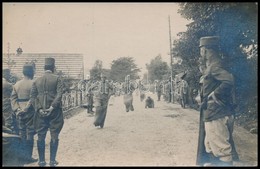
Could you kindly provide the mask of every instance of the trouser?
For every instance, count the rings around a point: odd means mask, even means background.
[[[234,116],[225,116],[225,117],[215,120],[209,122],[205,122],[205,130],[206,134],[205,139],[205,145],[206,151],[207,153],[211,153],[221,161],[226,162],[230,162],[233,160],[232,157],[232,146],[230,142],[230,137],[233,131],[234,120]]]
[[[40,166],[44,166],[46,165],[45,158],[45,143],[46,133],[45,135],[41,134],[38,134],[38,139],[37,144],[39,159],[39,164]],[[58,135],[60,134],[56,133],[51,133],[50,150],[50,163],[52,163],[56,161],[56,157],[59,143]]]
[[[161,92],[157,92],[158,101],[160,101],[161,96]]]

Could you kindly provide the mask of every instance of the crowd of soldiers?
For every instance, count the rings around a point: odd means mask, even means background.
[[[134,111],[133,98],[133,94],[135,90],[140,94],[140,101],[145,103],[145,108],[155,108],[154,101],[147,93],[152,92],[157,94],[157,101],[161,101],[161,96],[169,103],[179,103],[182,108],[191,107],[196,102],[200,104],[200,123],[199,140],[197,160],[197,165],[232,165],[233,160],[238,159],[232,136],[234,119],[234,99],[233,95],[234,85],[234,80],[232,74],[225,70],[221,64],[218,49],[219,37],[205,37],[200,39],[200,70],[202,74],[200,81],[199,98],[195,98],[191,91],[189,85],[185,79],[186,73],[182,74],[179,78],[170,79],[163,81],[157,81],[153,84],[131,81],[129,75],[125,77],[125,82],[121,83],[107,80],[107,76],[101,75],[101,80],[97,81],[87,80],[85,84],[84,91],[86,102],[85,106],[88,113],[94,116],[94,126],[100,128],[104,127],[109,100],[112,95],[117,96],[123,95],[123,101],[126,112]],[[61,77],[54,74],[55,66],[55,59],[51,58],[46,58],[44,68],[45,72],[43,76],[33,80],[35,70],[33,65],[25,64],[23,68],[24,78],[13,85],[8,82],[10,75],[10,69],[3,70],[3,132],[8,133],[11,138],[20,138],[20,147],[14,146],[9,146],[8,137],[3,138],[4,148],[4,158],[8,156],[8,151],[12,151],[18,154],[22,154],[20,158],[29,163],[38,161],[39,166],[46,166],[45,155],[45,142],[47,131],[50,131],[50,166],[54,166],[58,165],[56,158],[59,142],[59,135],[63,127],[64,122],[61,101],[64,85]],[[39,160],[32,158],[32,154],[35,134],[38,136],[37,145]],[[15,134],[20,137],[14,137]]]

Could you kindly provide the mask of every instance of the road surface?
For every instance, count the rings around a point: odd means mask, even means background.
[[[75,115],[65,120],[64,126],[60,135],[60,142],[57,156],[57,160],[60,166],[196,166],[196,156],[198,136],[199,116],[199,112],[190,108],[183,109],[179,104],[167,103],[163,101],[158,102],[155,95],[151,93],[149,94],[155,101],[155,109],[145,109],[144,102],[140,102],[139,96],[134,93],[134,111],[126,112],[123,102],[123,96],[110,98],[105,124],[103,129],[94,127],[93,122],[94,118],[88,115],[85,109],[78,109]],[[257,166],[257,135],[252,134],[240,127],[235,126],[234,131],[234,139],[241,162],[234,163],[238,166]],[[46,143],[46,161],[49,162],[49,143],[50,137],[48,132]],[[38,158],[36,143],[34,147],[33,157]],[[36,162],[25,166],[37,166]]]

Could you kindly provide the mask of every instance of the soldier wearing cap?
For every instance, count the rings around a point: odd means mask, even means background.
[[[204,73],[204,77],[202,85],[202,102],[200,108],[203,113],[203,119],[205,127],[205,140],[204,140],[206,152],[210,154],[210,165],[231,166],[233,162],[235,154],[236,154],[235,149],[233,142],[232,136],[234,120],[234,116],[232,92],[234,89],[234,76],[225,69],[221,61],[219,46],[219,42],[220,40],[218,36],[210,36],[208,37],[202,37],[200,40],[200,54],[202,58],[206,63],[206,69]]]
[[[49,129],[51,138],[50,145],[50,166],[55,166],[59,163],[56,160],[56,156],[58,148],[59,142],[59,134],[63,126],[64,122],[61,102],[63,90],[63,83],[62,78],[58,76],[53,74],[55,69],[55,58],[46,58],[44,67],[45,71],[44,75],[40,77],[35,80],[32,86],[31,93],[31,101],[34,106],[35,110],[35,115],[34,119],[35,129],[38,136],[37,145],[39,157],[39,166],[46,166],[45,157],[45,140],[47,132]]]
[[[33,158],[32,157],[33,148],[34,140],[34,136],[35,132],[33,123],[33,119],[35,112],[31,102],[29,102],[30,96],[30,91],[32,87],[34,74],[34,69],[33,65],[29,64],[25,64],[23,67],[23,72],[24,78],[16,83],[13,87],[11,98],[11,103],[14,114],[15,112],[17,124],[19,132],[19,136],[21,137],[22,143],[22,149],[24,157],[25,162],[32,163],[30,162],[35,162],[38,160]]]

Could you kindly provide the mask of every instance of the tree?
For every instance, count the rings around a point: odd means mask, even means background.
[[[100,79],[102,71],[102,61],[100,60],[96,60],[94,66],[93,66],[91,70],[90,68],[90,78],[98,80],[99,79]]]
[[[163,80],[163,76],[167,74],[171,75],[170,74],[170,69],[168,65],[167,66],[167,62],[163,62],[160,53],[159,55],[155,57],[155,58],[150,61],[150,64],[146,64],[146,67],[148,71],[149,80],[153,81],[156,80]]]
[[[115,81],[122,82],[124,82],[125,77],[128,75],[130,75],[130,78],[134,80],[138,78],[138,72],[140,72],[140,70],[134,62],[134,59],[131,57],[120,57],[119,59],[115,60],[112,61],[111,67],[110,78]]]
[[[194,72],[194,75],[198,74],[198,69],[194,68],[198,65],[197,61],[199,56],[199,39],[204,36],[209,36],[216,35],[221,37],[221,49],[226,66],[233,74],[235,78],[236,90],[238,101],[242,112],[247,112],[248,106],[247,104],[251,98],[255,98],[256,94],[256,86],[257,82],[256,75],[257,64],[254,59],[257,58],[257,53],[253,55],[253,53],[257,50],[257,27],[258,7],[257,3],[185,3],[181,3],[179,13],[185,18],[192,21],[187,26],[187,31],[179,33],[178,35],[181,39],[174,41],[174,50],[183,60],[188,65],[190,65],[190,72]],[[252,58],[248,57],[254,55]]]

